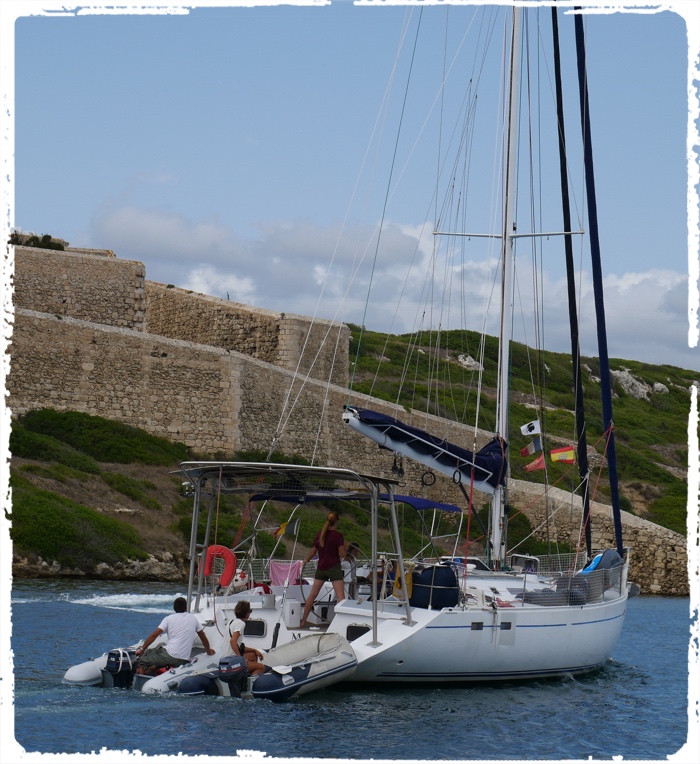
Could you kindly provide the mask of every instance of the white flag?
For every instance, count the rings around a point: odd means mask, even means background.
[[[541,434],[541,432],[539,420],[534,420],[521,427],[521,433],[524,435],[537,435]]]

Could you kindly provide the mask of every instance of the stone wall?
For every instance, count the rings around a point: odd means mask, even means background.
[[[346,466],[357,463],[361,469],[391,476],[391,458],[342,423],[342,410],[348,399],[348,389],[311,379],[241,353],[165,337],[17,308],[11,346],[11,364],[7,382],[8,405],[14,417],[39,407],[79,411],[117,420],[184,443],[193,449],[210,454],[229,454],[238,450],[267,450],[273,445],[287,454],[298,453],[315,462]],[[462,440],[470,429],[429,416],[427,426],[450,437]],[[406,412],[400,407],[355,394],[354,401],[406,419]],[[425,417],[415,423],[426,425]]]
[[[309,318],[256,308],[158,283],[146,281],[146,330],[154,334],[213,346],[245,354],[257,359],[322,380],[331,379],[335,384],[348,385],[348,363],[349,329],[345,325],[317,319],[312,322]]]
[[[348,354],[350,331],[344,324],[251,307],[146,280],[143,263],[116,258],[112,251],[74,248],[60,251],[18,246],[15,250],[14,304],[20,308],[112,326],[129,328],[167,337],[242,353],[293,371],[344,386],[348,384]]]
[[[60,251],[19,246],[15,248],[14,302],[16,306],[64,317],[68,316],[105,325],[142,329],[145,317],[145,266],[140,262],[117,259],[111,252],[94,250],[70,250]]]
[[[238,386],[237,360],[224,350],[171,340],[135,331],[19,309],[15,313],[10,372],[7,379],[8,405],[14,417],[32,409],[49,407],[58,410],[75,410],[116,420],[142,428],[154,434],[183,442],[197,451],[215,453],[230,445],[235,426],[237,396],[231,394]]]
[[[687,543],[682,535],[626,512],[622,512],[622,536],[624,546],[631,548],[629,580],[639,585],[643,594],[689,595]],[[581,502],[580,496],[572,498],[571,493],[551,487],[548,496],[550,516],[549,528],[551,537],[576,546],[580,534]],[[534,528],[538,528],[536,537],[545,540],[546,501],[542,496],[542,486],[512,479],[509,484],[509,503],[524,511]],[[591,539],[593,549],[615,548],[615,535],[611,507],[597,502],[591,502]]]

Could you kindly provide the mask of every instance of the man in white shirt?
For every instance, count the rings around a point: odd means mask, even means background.
[[[178,666],[189,661],[195,637],[199,637],[208,655],[212,655],[215,651],[210,646],[207,638],[196,616],[187,612],[187,603],[184,597],[178,597],[173,603],[174,613],[164,618],[157,629],[148,636],[140,648],[135,651],[138,657],[137,674],[151,673],[161,667],[167,667]],[[148,647],[162,634],[166,634],[168,638],[167,644],[160,644],[152,649]]]

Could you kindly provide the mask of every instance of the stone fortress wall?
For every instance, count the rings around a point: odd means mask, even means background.
[[[79,411],[114,419],[187,444],[194,452],[228,458],[237,450],[269,450],[274,439],[274,449],[290,454],[297,453],[323,464],[354,467],[357,471],[392,477],[393,456],[342,423],[341,414],[347,401],[349,328],[342,325],[246,306],[147,281],[143,264],[92,250],[58,251],[15,247],[15,312],[7,402],[14,417],[37,407]],[[682,536],[623,512],[624,542],[634,548],[630,579],[640,584],[643,593],[688,595],[686,542]],[[406,486],[399,490],[463,505],[465,501],[455,485],[441,477],[429,488],[421,484],[422,467],[404,460]],[[472,428],[423,414],[411,422],[455,442],[472,443]],[[514,480],[510,502],[524,508],[535,526],[544,512],[532,493],[540,487]],[[611,546],[614,538],[609,506],[593,505],[594,546]],[[409,415],[402,407],[353,393],[353,403],[406,420]],[[562,541],[575,537],[577,529],[562,521],[556,524]],[[291,411],[283,407],[287,399],[296,401]]]

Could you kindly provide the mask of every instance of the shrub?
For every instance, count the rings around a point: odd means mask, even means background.
[[[24,427],[20,421],[13,423],[9,439],[10,451],[14,456],[48,462],[57,462],[78,471],[94,474],[100,474],[99,465],[90,457],[67,444],[51,436],[38,433]]]
[[[164,438],[151,435],[137,428],[99,417],[72,411],[60,412],[49,409],[28,412],[18,421],[28,430],[55,438],[88,455],[101,462],[124,463],[138,463],[152,465],[169,465],[188,458],[188,448],[183,443],[173,443]]]

